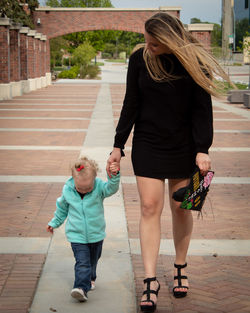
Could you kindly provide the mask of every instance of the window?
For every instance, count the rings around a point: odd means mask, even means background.
[[[248,9],[249,7],[249,2],[248,4],[249,0],[245,0],[245,9]]]

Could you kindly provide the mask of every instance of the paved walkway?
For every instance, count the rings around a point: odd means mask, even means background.
[[[73,279],[73,268],[74,262],[71,250],[65,239],[63,227],[59,228],[52,237],[46,233],[45,228],[55,209],[55,200],[60,194],[63,184],[69,175],[69,163],[81,153],[87,154],[97,160],[102,169],[101,177],[105,178],[105,163],[112,146],[114,130],[120,111],[125,90],[126,66],[110,65],[104,67],[101,81],[59,81],[49,87],[6,101],[0,102],[0,214],[0,313],[48,313],[52,312],[69,313],[87,312],[96,313],[136,313],[142,290],[143,269],[141,260],[138,235],[139,201],[130,161],[131,137],[129,138],[121,168],[122,178],[120,189],[117,194],[106,200],[107,237],[98,271],[97,289],[89,294],[89,301],[83,304],[75,302],[70,296]],[[188,270],[190,286],[189,296],[184,299],[176,299],[171,295],[174,254],[171,229],[171,219],[168,203],[168,193],[166,185],[166,202],[162,219],[162,239],[157,271],[157,275],[161,283],[161,290],[158,303],[158,313],[179,312],[177,313],[250,312],[250,266],[250,218],[249,203],[250,179],[249,152],[250,112],[241,105],[231,105],[226,100],[218,101],[214,100],[214,115],[215,137],[211,155],[216,175],[206,203],[203,219],[194,218],[194,230],[188,258]]]
[[[226,72],[231,78],[234,82],[236,82],[246,84],[248,85],[250,82],[250,65],[243,64],[240,66],[227,66],[222,63],[221,64]]]

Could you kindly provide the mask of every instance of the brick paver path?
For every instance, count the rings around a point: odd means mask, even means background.
[[[73,85],[61,84],[52,86],[0,103],[0,239],[26,240],[30,238],[49,240],[49,236],[45,231],[45,227],[55,208],[55,201],[61,191],[64,182],[46,182],[46,176],[69,176],[69,164],[79,153],[84,141],[99,90],[101,84],[85,84]],[[250,242],[249,178],[250,174],[249,119],[247,110],[240,106],[231,105],[225,102],[214,102],[215,137],[211,155],[217,180],[212,185],[203,219],[194,219],[193,239],[208,243],[212,242],[230,244],[235,242],[239,245]],[[236,246],[232,245],[231,253],[223,253],[214,246],[207,253],[189,251],[187,272],[189,276],[190,290],[186,299],[175,299],[172,295],[174,255],[169,249],[165,253],[162,249],[158,262],[157,275],[161,285],[157,313],[179,312],[177,313],[212,312],[250,312],[250,257],[249,250],[234,254]],[[46,256],[46,252],[23,254],[13,252],[0,254],[0,313],[28,313]],[[122,183],[135,280],[137,300],[139,304],[142,291],[143,270],[138,243],[139,200],[130,160],[131,135],[126,146],[126,156],[121,163]],[[116,125],[125,91],[125,84],[109,84],[112,99],[114,120]],[[172,239],[171,226],[171,217],[168,204],[168,193],[166,188],[166,202],[162,218],[162,236],[163,244]],[[42,178],[36,182],[37,176]]]
[[[100,89],[100,84],[89,84],[87,85],[55,85],[12,99],[14,100],[0,102],[0,194],[1,201],[0,206],[0,240],[6,238],[16,240],[23,239],[23,244],[27,244],[25,240],[29,238],[37,238],[37,244],[41,238],[50,238],[45,228],[55,209],[55,200],[61,193],[63,182],[43,182],[39,177],[46,176],[70,176],[70,163],[78,156],[85,138],[98,93]],[[46,253],[40,254],[19,254],[13,253],[0,254],[0,313],[28,313],[42,268],[46,258]],[[38,182],[32,180],[38,177]]]

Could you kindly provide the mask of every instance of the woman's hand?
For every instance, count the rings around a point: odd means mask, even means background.
[[[121,152],[120,148],[114,148],[110,156],[107,161],[107,163],[106,170],[109,177],[111,178],[111,174],[110,167],[113,162],[116,162],[118,166],[119,169],[120,167]]]
[[[204,176],[207,174],[208,170],[212,169],[211,168],[211,160],[208,154],[199,152],[196,156],[196,164],[199,168],[200,169],[200,173]]]

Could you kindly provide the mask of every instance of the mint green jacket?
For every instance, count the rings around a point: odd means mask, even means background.
[[[65,229],[66,235],[69,242],[80,243],[92,243],[100,241],[104,239],[106,235],[105,230],[106,225],[104,215],[104,208],[103,204],[104,198],[111,196],[119,190],[120,174],[118,173],[115,177],[114,175],[105,182],[99,178],[95,178],[95,181],[93,190],[85,195],[83,200],[76,190],[73,177],[70,178],[64,185],[61,197],[58,198],[56,204],[57,209],[54,214],[54,218],[48,223],[51,227],[56,228],[63,224],[66,218],[67,218]]]

